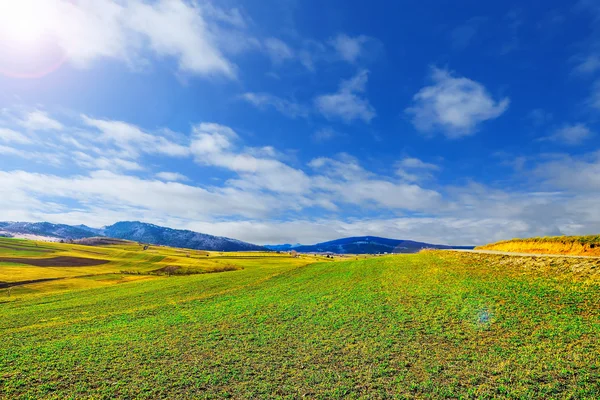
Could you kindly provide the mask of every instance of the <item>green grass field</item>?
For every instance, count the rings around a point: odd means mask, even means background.
[[[24,286],[0,290],[0,398],[95,398],[322,398],[551,398],[600,399],[600,285],[593,264],[586,275],[557,265],[540,268],[477,255],[440,252],[332,261],[323,258],[265,254],[210,254],[152,247],[145,252],[134,246],[102,248],[40,243],[53,253],[35,253],[35,247],[19,250],[29,257],[53,257],[62,252],[73,256],[95,251],[110,263],[87,268],[91,278],[71,278],[74,268],[65,268],[65,279]],[[176,263],[198,270],[226,263],[240,267],[234,271],[168,277],[142,274]],[[35,277],[34,267],[0,263],[0,281],[6,282],[21,268],[24,272],[12,281]],[[138,269],[142,275],[118,274],[123,269]]]

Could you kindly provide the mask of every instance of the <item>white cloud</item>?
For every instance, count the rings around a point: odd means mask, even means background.
[[[366,86],[368,79],[368,70],[361,70],[356,76],[349,80],[341,82],[338,92],[319,96],[315,99],[315,105],[320,112],[326,117],[330,119],[341,118],[344,122],[349,123],[357,119],[360,119],[368,123],[376,116],[375,110],[371,105],[368,100],[359,95],[366,91]]]
[[[322,128],[313,133],[312,137],[313,141],[320,143],[332,140],[336,138],[341,136],[341,134],[329,127],[325,127],[327,128]]]
[[[587,101],[587,102],[589,106],[590,107],[596,111],[600,111],[600,80],[599,78],[592,86],[592,91]]]
[[[399,162],[399,166],[406,168],[413,169],[433,170],[434,171],[440,170],[439,166],[435,164],[425,162],[417,158],[412,157],[408,157],[403,159]]]
[[[324,158],[312,160],[309,166],[317,173],[310,175],[298,168],[294,168],[277,159],[273,152],[262,149],[242,148],[238,145],[239,137],[228,128],[215,124],[200,124],[194,128],[194,137],[191,148],[197,163],[223,168],[236,173],[238,178],[229,180],[228,184],[247,191],[266,191],[285,196],[294,195],[288,200],[300,208],[315,206],[333,210],[337,208],[337,203],[342,204],[389,207],[395,209],[422,210],[435,207],[440,197],[439,193],[411,184],[382,179],[364,170],[353,157],[341,155],[338,159]]]
[[[557,130],[547,139],[554,141],[559,142],[563,144],[572,146],[581,144],[587,139],[594,135],[591,130],[584,124],[579,123],[575,124],[565,125]]]
[[[128,171],[140,171],[144,169],[142,166],[135,162],[116,158],[110,158],[98,156],[94,157],[79,151],[73,152],[73,154],[75,163],[85,168],[94,169],[117,171],[123,170]]]
[[[600,193],[600,150],[586,155],[578,157],[567,155],[560,155],[550,160],[540,163],[534,170],[535,176],[543,179],[548,186],[575,193],[586,193],[591,192]]]
[[[20,171],[0,172],[0,186],[7,189],[7,196],[0,197],[0,219],[43,220],[67,223],[84,223],[97,226],[125,219],[140,219],[177,228],[185,228],[260,243],[302,242],[311,243],[348,236],[371,235],[426,241],[431,243],[478,244],[509,238],[554,234],[576,234],[597,232],[600,227],[600,210],[595,206],[600,199],[600,183],[591,186],[595,191],[589,192],[589,178],[600,175],[589,169],[579,182],[587,191],[578,193],[501,191],[475,184],[449,190],[443,204],[432,210],[431,216],[404,216],[365,218],[329,218],[290,220],[278,220],[274,217],[278,211],[289,209],[288,197],[277,199],[271,196],[232,189],[215,189],[209,190],[181,184],[153,181],[101,171],[85,176],[58,177],[46,174],[33,174]],[[581,166],[590,167],[597,158],[585,161],[569,159],[553,161],[559,163],[548,171],[548,165],[539,165],[545,177],[552,178],[555,171],[565,170],[565,175],[547,184],[558,188],[571,182],[572,173],[579,172]],[[67,208],[56,203],[61,197],[79,203]],[[327,168],[331,161],[322,159],[314,165]],[[218,216],[235,217],[235,220],[219,220]],[[362,180],[369,173],[358,171]],[[344,171],[335,171],[332,176],[338,175]]]
[[[379,53],[383,47],[382,43],[376,39],[365,35],[351,36],[341,33],[325,42],[311,39],[304,39],[297,41],[291,45],[280,39],[271,37],[267,38],[259,45],[255,44],[254,48],[262,48],[274,64],[278,66],[290,61],[298,62],[309,71],[314,72],[319,63],[326,63],[330,64],[342,61],[352,64],[357,64],[374,59]]]
[[[0,12],[0,33],[5,38],[15,36],[13,19],[19,18],[20,23],[35,27],[41,38],[54,38],[55,43],[75,66],[85,67],[102,57],[124,61],[131,65],[143,64],[148,53],[161,57],[171,57],[177,60],[180,70],[201,75],[221,75],[233,78],[235,74],[235,66],[225,57],[217,46],[213,25],[223,21],[227,15],[229,25],[235,20],[239,26],[241,15],[217,10],[213,7],[204,9],[196,3],[179,0],[158,0],[152,3],[141,0],[84,0],[76,2],[68,0],[21,0],[4,6]],[[206,16],[214,20],[208,21]]]
[[[215,189],[210,190],[174,182],[163,182],[156,180],[145,180],[140,178],[103,171],[95,171],[88,175],[79,175],[64,177],[47,174],[38,174],[21,171],[0,172],[0,186],[8,190],[28,195],[42,203],[54,202],[58,198],[81,203],[70,208],[83,210],[98,207],[115,211],[132,208],[139,212],[167,218],[207,219],[219,216],[263,217],[274,211],[281,209],[282,205],[278,200],[267,195],[258,196],[231,188]],[[1,219],[10,218],[0,210]]]
[[[411,157],[405,157],[396,164],[396,174],[406,181],[413,182],[421,181],[433,178],[433,172],[437,172],[441,169],[438,165],[425,162],[417,158]]]
[[[234,131],[227,127],[212,123],[201,123],[194,128],[194,136],[191,147],[192,152],[197,162],[202,164],[225,168],[239,174],[242,180],[233,180],[229,182],[245,189],[258,188],[280,193],[292,193],[299,194],[304,193],[308,190],[310,183],[309,178],[300,170],[295,169],[268,155],[256,156],[255,149],[239,149],[235,142],[239,139]]]
[[[371,39],[364,35],[353,37],[351,37],[345,34],[340,34],[329,41],[331,45],[335,50],[341,59],[350,63],[355,63],[365,50],[364,47]]]
[[[187,228],[261,243],[286,241],[307,243],[347,236],[364,234],[458,244],[475,244],[518,236],[590,233],[600,230],[600,210],[596,206],[600,200],[600,152],[580,156],[556,155],[542,159],[529,158],[518,173],[522,181],[502,183],[504,189],[473,182],[450,187],[432,179],[441,168],[438,162],[405,156],[384,172],[374,173],[348,154],[314,159],[307,165],[292,163],[275,147],[247,147],[232,128],[218,124],[204,123],[194,126],[189,145],[172,133],[162,130],[160,136],[144,132],[141,128],[122,122],[97,120],[87,117],[83,121],[93,129],[83,131],[63,120],[63,127],[50,155],[0,145],[0,153],[5,157],[21,157],[34,162],[70,166],[74,163],[99,171],[69,174],[65,176],[17,171],[0,171],[0,185],[6,194],[0,197],[0,219],[50,220],[56,222],[100,225],[122,219],[138,219],[179,228]],[[158,137],[187,150],[168,153],[177,156],[191,155],[209,177],[211,168],[221,168],[229,180],[203,182],[196,185],[182,183],[181,170],[163,170],[155,157],[152,164],[141,165],[142,154],[158,154],[156,148],[165,144]],[[141,171],[149,178],[144,179],[118,171]],[[346,88],[361,87],[361,82],[348,82]],[[127,158],[129,153],[140,158]],[[308,215],[320,215],[314,220]]]
[[[413,98],[413,105],[405,110],[413,119],[413,123],[418,130],[426,132],[439,128],[448,138],[458,138],[475,133],[479,124],[487,120],[494,119],[500,116],[507,110],[509,103],[508,97],[498,101],[492,98],[483,85],[467,78],[453,76],[449,71],[436,68],[433,68],[431,77],[433,85],[422,88]]]
[[[133,158],[137,158],[141,152],[152,154],[159,154],[176,157],[184,157],[190,154],[188,147],[171,141],[162,136],[155,135],[151,135],[142,131],[139,127],[121,121],[117,121],[94,119],[83,115],[82,119],[84,123],[91,127],[97,128],[100,132],[98,140],[114,144],[124,151],[124,155]]]
[[[62,154],[54,153],[42,152],[26,150],[0,145],[0,154],[4,155],[17,157],[33,161],[38,163],[47,164],[55,166],[59,166],[63,164],[63,158],[64,158]]]
[[[267,38],[264,42],[265,48],[269,56],[274,64],[281,64],[286,61],[293,59],[295,56],[293,51],[286,43],[279,39],[275,38]]]
[[[202,5],[202,12],[204,16],[215,20],[224,22],[232,26],[242,29],[247,27],[247,23],[246,19],[238,8],[234,8],[230,10],[224,10],[217,7],[205,1]]]
[[[155,175],[155,176],[160,179],[164,181],[188,181],[189,179],[184,175],[180,173],[174,172],[160,172]]]
[[[299,103],[265,93],[253,93],[249,92],[241,95],[241,98],[251,104],[260,109],[264,109],[268,107],[272,107],[282,114],[291,118],[304,117],[308,116],[309,112],[307,108]]]
[[[49,116],[45,111],[36,110],[25,114],[24,118],[18,123],[27,129],[34,131],[48,131],[59,130],[63,129],[63,125],[59,122]]]
[[[179,0],[160,0],[153,5],[141,2],[135,2],[130,6],[128,23],[130,28],[146,36],[149,40],[151,48],[159,55],[173,56],[179,58],[179,65],[182,70],[196,73],[207,74],[219,73],[231,77],[235,75],[234,68],[230,62],[225,59],[214,43],[214,39],[208,29],[200,8]]]
[[[435,244],[468,245],[477,245],[513,237],[526,236],[529,228],[528,224],[518,221],[499,218],[462,218],[444,217],[440,218],[422,217],[399,217],[395,218],[356,219],[346,220],[321,218],[312,220],[308,219],[288,221],[262,220],[215,222],[190,222],[185,228],[231,237],[260,244],[295,243],[309,244],[355,236],[374,236],[422,241]]]
[[[30,139],[22,134],[13,130],[4,128],[0,128],[0,141],[6,142],[10,142],[23,144],[27,144],[32,143]]]
[[[369,205],[396,210],[405,210],[420,211],[434,209],[439,206],[441,195],[435,191],[423,188],[414,184],[396,181],[378,176],[362,168],[356,159],[347,155],[341,155],[337,159],[327,158],[320,158],[313,160],[309,165],[319,174],[313,178],[313,189],[320,191],[322,196],[332,203],[337,203],[369,206]]]
[[[574,72],[581,75],[591,75],[600,70],[600,54],[593,53],[578,57],[578,62],[575,68],[574,67]]]

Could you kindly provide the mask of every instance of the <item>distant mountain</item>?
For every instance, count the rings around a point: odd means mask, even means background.
[[[76,225],[73,227],[78,228],[92,233],[96,236],[103,236],[104,234],[104,228],[93,228],[82,224],[80,225]]]
[[[103,231],[103,235],[108,237],[128,240],[152,244],[203,250],[224,251],[263,251],[267,249],[264,247],[228,238],[209,235],[186,230],[178,230],[140,222],[130,222],[118,222],[113,225],[105,227]]]
[[[288,244],[284,244],[280,245],[264,245],[264,247],[270,250],[277,251],[289,251],[298,247],[303,246],[300,244],[294,244],[296,245]]]
[[[0,222],[0,235],[20,237],[40,237],[50,239],[76,240],[95,237],[104,237],[134,241],[157,245],[201,250],[224,251],[266,251],[264,247],[228,238],[214,236],[186,230],[178,230],[140,222],[118,222],[113,225],[98,229],[82,225],[73,226],[43,222],[34,223],[20,222]]]
[[[87,230],[83,229],[79,227],[61,224],[54,224],[46,222],[31,223],[25,222],[0,222],[0,233],[8,235],[17,235],[22,234],[61,239],[79,239],[97,235]]]
[[[88,238],[108,238],[128,240],[150,244],[199,250],[222,251],[228,252],[233,251],[294,251],[306,253],[317,252],[343,254],[404,253],[415,253],[424,248],[441,249],[460,248],[472,250],[473,246],[456,246],[438,245],[407,240],[397,240],[371,236],[346,238],[312,245],[289,244],[260,246],[224,237],[219,237],[187,230],[178,230],[136,221],[123,221],[101,228],[92,228],[85,225],[74,226],[44,222],[31,223],[25,222],[0,222],[0,236],[8,236],[32,238],[45,238],[49,240],[72,240],[77,241]]]
[[[340,239],[308,246],[299,246],[292,249],[298,252],[308,253],[317,252],[326,252],[340,254],[366,254],[389,253],[415,253],[425,248],[434,249],[471,249],[475,246],[456,246],[438,245],[408,240],[400,240],[383,238],[371,236],[355,237]]]

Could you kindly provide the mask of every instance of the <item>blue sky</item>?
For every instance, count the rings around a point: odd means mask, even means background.
[[[0,220],[40,221],[101,226],[121,220],[138,220],[263,243],[311,243],[345,236],[372,235],[455,244],[478,244],[507,238],[539,235],[599,233],[600,227],[600,148],[598,139],[600,104],[600,7],[592,1],[503,2],[375,1],[262,1],[27,0],[0,3]]]

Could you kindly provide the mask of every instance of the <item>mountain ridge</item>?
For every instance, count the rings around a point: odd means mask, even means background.
[[[47,222],[0,222],[0,235],[4,235],[43,238],[58,240],[75,240],[96,237],[105,237],[135,241],[150,244],[199,250],[222,251],[267,251],[265,247],[225,237],[215,236],[188,230],[179,230],[137,221],[121,221],[114,224],[100,228],[92,228],[85,225],[78,225],[74,226],[62,224],[54,224]]]
[[[230,238],[206,234],[188,230],[180,230],[138,221],[119,221],[114,224],[98,228],[93,228],[82,224],[78,225],[55,224],[47,222],[0,222],[0,236],[19,236],[33,239],[66,240],[77,240],[95,237],[101,237],[128,240],[156,245],[163,245],[172,247],[214,251],[295,251],[301,253],[369,254],[384,253],[415,253],[425,248],[440,249],[471,249],[475,246],[458,246],[440,245],[410,240],[392,239],[374,236],[363,236],[343,238],[311,245],[292,244],[272,245],[262,246]]]
[[[392,239],[374,236],[358,236],[338,239],[313,245],[305,245],[295,246],[289,249],[301,253],[325,253],[348,254],[363,254],[386,253],[415,253],[423,249],[471,249],[475,246],[455,246],[434,244],[410,240]],[[276,246],[266,246],[264,247],[271,248]]]

